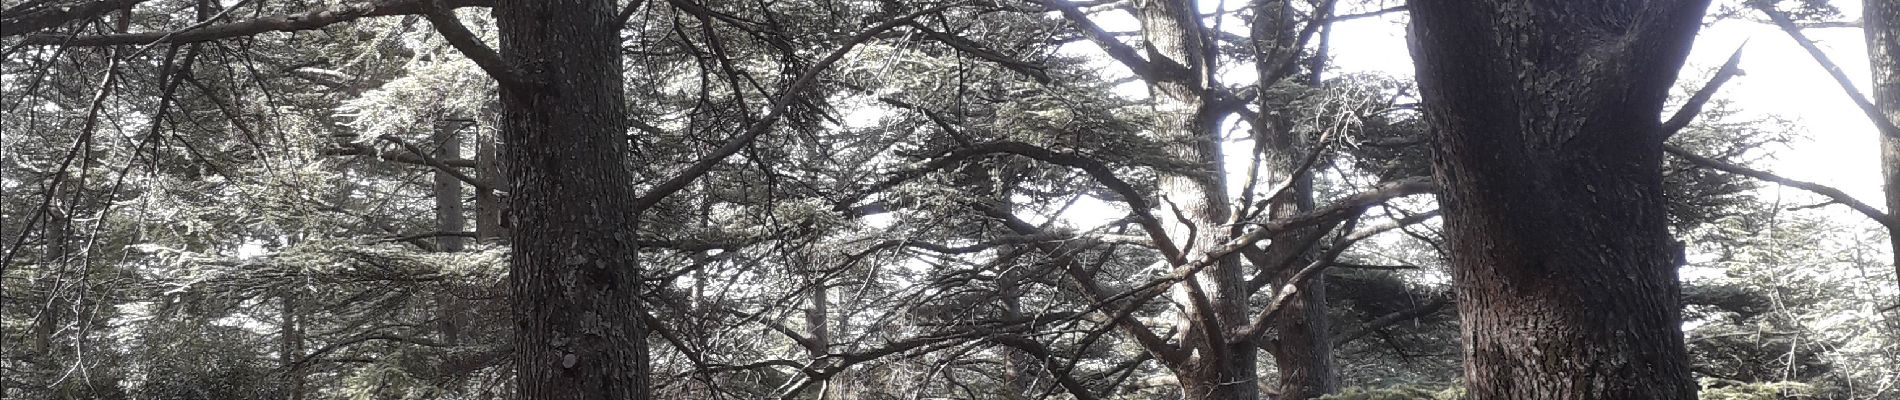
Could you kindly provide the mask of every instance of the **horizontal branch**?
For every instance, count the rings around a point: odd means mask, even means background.
[[[415,155],[406,151],[380,151],[372,146],[359,143],[343,143],[340,147],[319,150],[317,154],[325,156],[374,156],[382,160],[410,164],[426,166],[431,166],[424,158]],[[463,168],[473,168],[477,166],[475,160],[463,159],[436,159],[441,163],[452,167]]]
[[[506,190],[500,190],[485,182],[478,180],[447,164],[427,155],[425,151],[418,146],[391,135],[382,135],[380,139],[398,144],[421,159],[425,164],[445,173],[478,189],[491,191],[506,192]]]
[[[32,35],[25,38],[21,44],[36,45],[106,46],[119,45],[143,45],[161,43],[191,43],[242,37],[271,32],[288,32],[319,29],[332,25],[370,17],[426,14],[432,0],[382,0],[365,3],[349,4],[302,14],[273,16],[243,21],[209,25],[186,31],[147,32],[73,37],[69,39],[62,35]],[[445,0],[444,4],[450,8],[491,6],[494,0]]]
[[[1663,146],[1667,152],[1693,164],[1796,188],[1816,193],[1853,209],[1891,229],[1900,229],[1900,221],[1872,206],[1860,201],[1840,190],[1829,186],[1784,177],[1765,171],[1758,170],[1732,163],[1700,156],[1678,146],[1666,144]]]
[[[1086,13],[1082,12],[1079,5],[1065,0],[1043,0],[1042,3],[1047,7],[1058,11],[1068,20],[1076,25],[1083,37],[1096,44],[1100,47],[1112,58],[1131,70],[1137,76],[1146,77],[1150,68],[1149,61],[1143,58],[1135,48],[1115,38],[1115,35],[1107,31],[1093,21]]]
[[[891,19],[867,29],[844,41],[839,47],[803,71],[774,98],[765,114],[739,134],[729,139],[710,154],[659,184],[635,200],[631,212],[635,215],[641,214],[668,196],[685,188],[700,177],[710,172],[719,162],[737,153],[772,128],[796,100],[807,95],[804,91],[817,83],[819,75],[857,46],[867,42],[881,33],[906,24],[922,16],[943,11],[964,4],[964,2],[949,2]]]
[[[48,7],[38,10],[0,19],[0,37],[11,37],[45,30],[75,21],[88,20],[103,15],[108,12],[135,6],[147,0],[107,0],[103,1],[92,1],[81,5],[68,7]],[[66,35],[56,35],[55,37],[63,40]]]

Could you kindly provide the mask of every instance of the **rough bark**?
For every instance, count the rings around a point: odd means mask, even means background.
[[[501,129],[514,223],[510,276],[513,306],[517,398],[527,400],[558,399],[648,399],[648,354],[638,295],[642,281],[636,247],[630,151],[627,140],[619,32],[613,0],[510,0],[497,2],[493,10],[500,34],[500,62],[520,73],[518,85],[503,85]]]
[[[1159,180],[1161,201],[1159,205],[1166,237],[1186,255],[1213,254],[1234,234],[1226,227],[1232,212],[1224,181],[1220,141],[1209,107],[1205,30],[1191,1],[1155,0],[1138,2],[1138,16],[1147,45],[1148,82],[1156,117],[1151,128],[1166,145],[1166,156],[1191,168],[1162,171]],[[1189,357],[1176,372],[1186,399],[1252,399],[1258,397],[1256,347],[1251,340],[1229,341],[1230,329],[1244,327],[1247,322],[1247,297],[1245,276],[1237,257],[1227,255],[1176,287],[1175,299],[1187,307],[1180,322],[1181,348],[1189,350]]]
[[[1272,186],[1291,180],[1292,184],[1282,195],[1269,199],[1266,215],[1272,219],[1288,218],[1313,210],[1312,175],[1298,172],[1306,146],[1304,137],[1295,132],[1287,113],[1275,112],[1290,106],[1286,102],[1269,95],[1271,87],[1279,83],[1276,78],[1285,62],[1298,56],[1300,52],[1291,5],[1287,0],[1266,0],[1254,2],[1255,14],[1251,32],[1256,54],[1256,71],[1262,78],[1257,84],[1261,111],[1253,124],[1263,170],[1260,178]],[[1311,278],[1302,290],[1290,298],[1273,324],[1278,337],[1267,345],[1279,373],[1278,392],[1281,399],[1310,399],[1332,392],[1336,385],[1332,361],[1324,273]],[[1266,250],[1268,261],[1311,259],[1314,247],[1302,246],[1300,238],[1307,237],[1314,228],[1288,231],[1272,236]],[[1282,288],[1297,271],[1297,267],[1273,272],[1270,288]],[[1312,68],[1310,84],[1317,85],[1318,68]],[[1279,265],[1257,265],[1256,268],[1275,268]],[[1290,265],[1306,265],[1304,261]]]
[[[1680,326],[1679,288],[1662,195],[1659,112],[1697,31],[1707,0],[1634,0],[1595,2],[1560,0],[1423,0],[1412,2],[1414,53],[1428,122],[1436,133],[1434,166],[1462,322],[1467,387],[1473,399],[1694,399],[1697,387],[1689,372]]]
[[[1888,215],[1900,215],[1900,178],[1900,132],[1892,128],[1900,125],[1900,62],[1896,62],[1896,57],[1900,57],[1900,24],[1900,4],[1890,1],[1868,1],[1863,4],[1863,21],[1872,75],[1872,100],[1881,117],[1885,118],[1889,123],[1876,125],[1882,128],[1879,140],[1881,144],[1881,162],[1884,181],[1884,191]],[[1895,278],[1900,282],[1900,230],[1889,226],[1889,235],[1894,257]]]

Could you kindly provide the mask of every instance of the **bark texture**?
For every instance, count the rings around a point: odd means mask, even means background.
[[[1191,167],[1162,172],[1159,179],[1163,225],[1170,241],[1187,255],[1210,254],[1232,236],[1227,224],[1232,212],[1224,181],[1217,125],[1209,113],[1205,30],[1191,1],[1151,0],[1138,2],[1138,16],[1147,45],[1149,89],[1157,116],[1151,129],[1167,144],[1166,152],[1170,159]],[[1176,286],[1175,300],[1188,306],[1180,322],[1181,348],[1189,352],[1189,358],[1176,372],[1187,399],[1249,399],[1258,398],[1257,349],[1251,340],[1229,342],[1232,331],[1248,324],[1246,280],[1237,258],[1230,256],[1211,264],[1193,278]]]
[[[1680,329],[1679,286],[1666,224],[1661,175],[1660,112],[1668,92],[1688,52],[1708,2],[1704,0],[1421,0],[1412,2],[1414,51],[1427,119],[1436,133],[1434,168],[1462,319],[1467,386],[1473,399],[1694,399],[1697,387],[1690,374]]]
[[[648,399],[648,356],[638,297],[642,278],[637,260],[629,149],[626,132],[619,30],[614,2],[609,0],[499,0],[492,9],[500,31],[500,62],[520,73],[515,83],[502,85],[502,135],[513,219],[510,279],[513,306],[517,399]]]
[[[1304,137],[1292,129],[1293,124],[1288,114],[1280,111],[1291,106],[1273,94],[1271,88],[1285,80],[1280,76],[1288,61],[1296,59],[1301,51],[1289,0],[1254,1],[1255,12],[1251,33],[1256,55],[1256,73],[1263,78],[1257,84],[1261,112],[1253,125],[1263,167],[1261,179],[1267,185],[1278,185],[1291,179],[1292,185],[1282,195],[1269,199],[1267,215],[1271,219],[1284,219],[1310,211],[1315,207],[1311,174],[1297,173],[1307,147]],[[1333,367],[1324,273],[1309,279],[1302,289],[1289,300],[1273,323],[1277,338],[1267,344],[1278,371],[1278,399],[1298,400],[1311,399],[1333,392],[1337,383]],[[1279,291],[1315,253],[1301,239],[1315,233],[1313,228],[1288,231],[1272,236],[1266,250],[1269,261],[1300,260],[1289,264],[1294,267],[1271,271],[1270,288]],[[1318,85],[1319,68],[1311,68],[1309,84]],[[1256,265],[1262,269],[1281,268],[1277,265]]]
[[[1900,56],[1900,24],[1900,4],[1892,1],[1868,1],[1863,4],[1863,21],[1872,73],[1872,99],[1881,116],[1887,120],[1887,124],[1876,124],[1880,128],[1881,158],[1886,206],[1889,215],[1900,215],[1900,189],[1900,132],[1892,127],[1900,126],[1900,63],[1895,59]],[[1900,282],[1900,230],[1889,228],[1889,235],[1893,252],[1896,278]]]

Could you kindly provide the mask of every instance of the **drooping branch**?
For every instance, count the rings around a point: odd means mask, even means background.
[[[348,4],[329,9],[300,14],[275,16],[236,22],[208,25],[187,31],[148,32],[73,37],[69,40],[65,35],[31,35],[22,40],[22,44],[37,45],[103,46],[122,45],[140,45],[162,43],[192,43],[248,36],[269,32],[288,32],[319,29],[332,25],[370,17],[426,14],[432,0],[381,0],[364,3]],[[444,6],[452,8],[486,6],[491,6],[494,0],[444,0]]]
[[[995,142],[957,149],[934,159],[920,167],[906,171],[873,186],[880,189],[914,178],[928,172],[941,169],[960,161],[991,154],[1013,154],[1049,163],[1080,169],[1096,181],[1122,197],[1122,201],[1128,204],[1137,224],[1141,226],[1157,248],[1170,260],[1180,260],[1185,255],[1166,235],[1158,219],[1151,214],[1152,206],[1134,186],[1119,178],[1108,165],[1083,155],[1056,151],[1021,142]]]
[[[1059,265],[1087,298],[1095,303],[1090,309],[1097,310],[1122,300],[1132,299],[1130,303],[1115,312],[1105,312],[1115,327],[1130,335],[1145,352],[1164,364],[1173,367],[1179,366],[1186,358],[1185,352],[1166,341],[1151,328],[1130,315],[1133,309],[1153,298],[1143,291],[1153,286],[1146,286],[1129,291],[1137,295],[1128,296],[1128,292],[1118,295],[1109,295],[1093,277],[1083,271],[1075,263],[1073,256],[1061,245],[1046,242],[1034,244],[1038,250],[1059,260]],[[980,206],[979,210],[991,217],[1000,220],[1005,227],[1018,234],[1033,235],[1042,233],[1041,229],[1002,210],[992,207]]]
[[[1076,25],[1084,37],[1099,46],[1112,58],[1131,70],[1135,75],[1145,77],[1150,69],[1149,62],[1141,56],[1135,48],[1115,38],[1114,35],[1097,24],[1075,4],[1065,0],[1042,0],[1043,4],[1047,7],[1058,11],[1068,20]]]
[[[1784,177],[1765,171],[1758,170],[1732,163],[1700,156],[1677,146],[1665,144],[1664,147],[1667,152],[1693,164],[1771,182],[1812,192],[1828,198],[1837,203],[1845,205],[1892,229],[1900,229],[1900,221],[1872,206],[1860,201],[1840,190],[1829,186]]]
[[[1322,273],[1329,267],[1335,265],[1334,261],[1346,250],[1359,241],[1381,233],[1402,227],[1417,224],[1438,217],[1439,211],[1435,211],[1413,215],[1397,220],[1352,231],[1334,242],[1327,252],[1318,257],[1305,267],[1293,274],[1277,292],[1266,307],[1261,310],[1239,336],[1230,339],[1238,341],[1254,338],[1262,334],[1288,302],[1299,294],[1312,278]]]
[[[75,21],[86,20],[97,17],[111,11],[133,7],[147,0],[106,0],[89,2],[82,5],[67,7],[47,7],[36,11],[0,18],[0,37],[11,37],[36,32],[66,24]],[[59,39],[64,39],[66,35],[56,35]]]
[[[1733,163],[1701,156],[1675,145],[1664,144],[1665,151],[1693,164],[1813,192],[1828,198],[1833,202],[1845,205],[1890,228],[1900,227],[1900,221],[1872,206],[1856,199],[1839,189],[1816,183],[1793,179]],[[1741,73],[1738,64],[1745,44],[1738,48],[1708,82],[1701,88],[1662,126],[1659,136],[1664,141],[1686,127],[1699,115],[1701,109],[1726,81]],[[1843,87],[1856,102],[1864,104],[1866,109],[1874,110],[1844,76],[1835,65],[1795,28],[1786,16],[1770,6],[1766,6],[1761,9],[1779,24],[1818,61],[1843,83]],[[1886,121],[1883,117],[1875,121]]]
[[[527,75],[505,62],[495,50],[482,43],[479,37],[469,30],[454,14],[453,8],[443,0],[425,0],[427,3],[423,14],[439,34],[455,49],[476,64],[500,84],[514,89],[516,93],[525,93],[531,91],[534,85]]]
[[[999,344],[1022,351],[1044,362],[1044,369],[1052,374],[1059,386],[1079,400],[1094,400],[1098,397],[1057,362],[1048,348],[1041,343],[1031,339],[1012,335],[997,336],[989,339]]]
[[[943,11],[964,3],[959,1],[946,3],[894,18],[867,29],[852,37],[845,40],[841,46],[803,71],[773,100],[766,114],[753,123],[743,132],[729,139],[710,154],[655,187],[635,200],[631,211],[636,215],[641,214],[668,196],[685,188],[698,178],[708,173],[721,161],[737,153],[773,127],[799,97],[807,95],[805,90],[815,84],[822,73],[857,46],[867,42],[881,33],[908,23],[919,17]]]
[[[427,155],[426,151],[418,146],[391,135],[383,135],[380,139],[397,144],[418,157],[426,164],[454,177],[480,190],[486,190],[506,192],[495,188],[487,183],[469,176],[465,173],[452,166]]]
[[[1761,2],[1756,7],[1765,14],[1798,44],[1809,53],[1812,58],[1823,67],[1849,97],[1868,117],[1884,136],[1900,136],[1900,127],[1896,127],[1893,121],[1887,119],[1867,96],[1858,90],[1842,68],[1835,63],[1810,39],[1801,30],[1787,15],[1774,8],[1772,2]]]
[[[920,23],[913,22],[908,25],[921,33],[927,38],[935,40],[961,52],[995,63],[1004,68],[1024,75],[1040,83],[1047,84],[1051,82],[1051,78],[1047,72],[1047,66],[1033,63],[1007,56],[968,39],[949,33],[935,31]]]
[[[1256,224],[1255,228],[1228,242],[1212,254],[1206,255],[1206,259],[1218,259],[1234,253],[1244,246],[1251,246],[1275,233],[1302,228],[1330,221],[1336,221],[1357,213],[1357,211],[1399,197],[1425,193],[1435,190],[1437,186],[1426,177],[1415,177],[1387,183],[1376,189],[1353,195],[1308,213],[1291,218],[1274,220]]]

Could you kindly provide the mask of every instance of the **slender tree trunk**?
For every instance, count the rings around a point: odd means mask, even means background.
[[[437,170],[434,175],[434,190],[437,231],[443,235],[436,237],[438,252],[458,252],[464,250],[465,237],[450,234],[464,232],[466,223],[462,198],[462,181],[445,171]],[[438,332],[444,344],[459,345],[464,322],[462,316],[466,307],[456,293],[457,286],[453,281],[445,283],[435,297],[440,315],[437,316]],[[438,160],[460,159],[462,141],[459,132],[464,127],[460,121],[437,121],[435,128],[436,132],[432,140],[436,147],[432,157]]]
[[[1596,2],[1561,0],[1420,0],[1411,2],[1416,65],[1428,121],[1437,135],[1434,162],[1462,325],[1467,389],[1473,399],[1692,399],[1697,396],[1680,330],[1679,287],[1663,200],[1658,115],[1698,29],[1708,0],[1631,0]]]
[[[1892,1],[1875,0],[1863,2],[1863,21],[1873,78],[1872,99],[1881,115],[1890,122],[1882,127],[1900,126],[1900,60],[1895,59],[1900,56],[1900,5]],[[1890,215],[1900,215],[1900,133],[1889,129],[1883,129],[1880,135],[1882,168],[1887,209]],[[1896,281],[1900,283],[1900,229],[1889,228],[1889,235],[1893,252]]]
[[[434,194],[437,229],[443,235],[436,237],[438,250],[445,252],[458,252],[464,250],[465,237],[449,234],[463,232],[466,228],[466,220],[462,199],[462,182],[453,175],[445,171],[436,170],[434,176]],[[460,121],[437,121],[433,141],[436,147],[432,157],[438,160],[460,159],[461,155],[461,136],[458,132],[464,127]]]
[[[503,207],[504,203],[493,188],[507,188],[509,184],[498,161],[496,144],[494,135],[486,132],[477,133],[475,154],[477,179],[488,184],[490,188],[476,188],[476,240],[488,240],[506,237],[507,233],[503,222],[504,214]]]
[[[1160,173],[1160,214],[1169,239],[1186,254],[1209,254],[1233,235],[1227,224],[1232,212],[1225,186],[1217,124],[1208,112],[1207,40],[1193,1],[1177,0],[1138,1],[1138,16],[1147,45],[1149,65],[1149,87],[1156,115],[1152,130],[1166,145],[1166,156],[1189,167]],[[1176,289],[1175,299],[1188,307],[1180,322],[1181,347],[1190,351],[1190,359],[1176,373],[1187,399],[1253,399],[1258,397],[1256,348],[1252,341],[1230,342],[1231,333],[1248,323],[1245,275],[1236,256],[1219,260]],[[1197,297],[1204,297],[1206,305],[1198,305]]]
[[[286,400],[301,400],[305,398],[307,381],[306,375],[301,368],[297,368],[296,362],[304,355],[304,339],[297,305],[298,299],[297,292],[293,288],[281,296],[280,347],[280,359],[285,377]]]
[[[522,73],[523,85],[503,85],[501,129],[510,184],[511,211],[516,222],[511,238],[510,280],[515,324],[514,344],[519,400],[645,399],[649,397],[646,328],[639,321],[641,273],[637,258],[630,151],[627,139],[619,31],[614,0],[502,0],[492,8],[500,33],[500,55],[504,64]]]
[[[1284,195],[1270,199],[1267,216],[1274,219],[1288,218],[1309,211],[1314,207],[1311,174],[1294,174],[1307,150],[1304,137],[1294,131],[1288,113],[1278,112],[1291,106],[1269,93],[1284,62],[1296,58],[1300,52],[1291,6],[1287,0],[1256,1],[1252,32],[1256,55],[1256,73],[1263,78],[1257,84],[1261,111],[1253,126],[1262,132],[1256,132],[1264,170],[1261,177],[1267,185],[1277,185],[1291,178],[1293,184]],[[1335,391],[1336,381],[1333,366],[1324,277],[1323,273],[1308,280],[1303,288],[1284,305],[1284,309],[1273,322],[1278,338],[1268,344],[1279,374],[1279,399],[1310,399]],[[1311,234],[1310,229],[1284,232],[1271,238],[1266,250],[1269,260],[1308,260],[1314,255],[1312,249],[1301,249],[1301,238]],[[1270,287],[1277,291],[1298,271],[1297,267],[1273,272]],[[1312,76],[1318,77],[1318,68],[1313,68]],[[1255,268],[1277,268],[1271,264]],[[1305,261],[1291,264],[1303,267]],[[1309,84],[1318,85],[1315,77]]]

